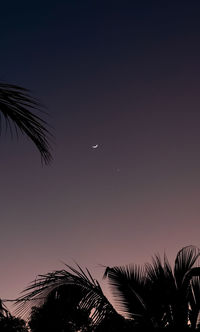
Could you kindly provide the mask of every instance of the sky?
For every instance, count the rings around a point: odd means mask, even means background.
[[[87,1],[67,0],[27,2],[22,0],[1,3],[0,28],[1,45],[0,60],[1,66],[0,81],[24,86],[45,105],[48,115],[41,115],[48,123],[53,136],[52,146],[53,162],[48,166],[42,166],[38,151],[26,137],[12,138],[4,132],[0,139],[0,194],[1,202],[0,225],[0,298],[13,300],[37,275],[64,268],[64,263],[74,266],[75,262],[89,269],[94,277],[99,280],[108,297],[110,293],[102,278],[105,266],[125,265],[130,263],[141,264],[151,261],[152,255],[166,252],[172,265],[177,252],[184,246],[192,244],[200,247],[199,201],[200,193],[200,101],[199,93],[200,79],[200,3],[196,1]],[[98,143],[97,150],[91,147]]]

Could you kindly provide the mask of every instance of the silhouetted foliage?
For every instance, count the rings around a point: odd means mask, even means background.
[[[197,286],[199,283],[200,268],[194,266],[200,254],[199,249],[193,246],[187,246],[178,252],[173,271],[165,254],[163,264],[160,257],[157,254],[153,259],[153,264],[145,264],[145,268],[133,265],[122,267],[107,268],[105,274],[113,291],[114,297],[117,301],[119,310],[124,313],[127,317],[132,318],[140,326],[146,328],[170,328],[180,329],[187,328],[189,323],[192,329],[197,327],[198,317],[200,310],[199,301],[194,300],[200,296],[199,288]]]
[[[0,331],[3,332],[28,332],[28,329],[26,327],[25,321],[19,318],[17,318],[12,316],[8,316],[10,317],[5,317],[0,319]]]
[[[65,289],[63,286],[69,286],[73,290],[75,286],[79,291],[78,293],[82,296],[79,299],[79,308],[85,310],[90,316],[93,325],[95,326],[100,323],[103,319],[111,314],[118,314],[103,293],[102,289],[97,281],[93,279],[89,271],[86,271],[86,274],[79,266],[79,271],[71,267],[67,266],[70,270],[70,272],[65,270],[57,271],[43,275],[39,276],[25,291],[25,295],[18,299],[17,304],[19,304],[17,312],[22,315],[26,315],[30,310],[34,302],[37,306],[42,304],[51,294],[57,291],[59,293],[65,292]],[[65,293],[62,297],[64,298]]]
[[[1,299],[0,301],[0,331],[3,332],[28,332],[28,328],[27,330],[25,321],[19,318],[13,317],[9,312],[7,308],[3,305]]]
[[[105,317],[102,322],[98,324],[95,328],[95,332],[119,332],[117,331],[124,332],[130,332],[135,331],[135,324],[133,320],[129,320],[119,315],[112,315],[109,317]]]
[[[33,98],[29,95],[29,91],[21,87],[15,85],[7,84],[0,83],[0,112],[3,116],[5,120],[7,129],[8,127],[12,134],[14,128],[17,134],[18,129],[22,133],[28,136],[33,142],[35,144],[41,155],[42,159],[46,164],[49,163],[52,158],[50,151],[50,146],[47,137],[49,133],[46,127],[46,122],[44,121],[30,110],[35,110],[40,108],[40,104]]]
[[[56,290],[51,292],[48,296],[44,304],[39,307],[32,307],[31,317],[29,322],[29,326],[32,332],[41,332],[46,331],[51,332],[87,332],[91,331],[91,321],[89,315],[90,313],[86,310],[80,308],[79,304],[81,297],[80,291],[77,287],[61,286]]]
[[[65,289],[71,289],[71,294],[76,291],[78,295],[74,313],[78,314],[79,310],[85,310],[90,320],[89,329],[92,325],[93,331],[99,332],[103,331],[114,332],[118,330],[128,332],[132,330],[137,331],[141,330],[150,331],[154,329],[159,330],[165,328],[169,331],[184,330],[190,328],[190,331],[197,329],[200,319],[200,268],[195,266],[200,255],[200,250],[192,245],[181,249],[178,253],[175,260],[174,268],[171,267],[165,254],[163,263],[159,255],[154,255],[152,264],[145,264],[144,267],[133,265],[118,267],[107,267],[105,273],[105,278],[107,278],[116,304],[117,312],[105,296],[98,282],[93,278],[88,270],[84,271],[78,266],[78,270],[67,265],[68,270],[57,271],[41,276],[25,290],[25,295],[18,299],[19,311],[25,314],[30,307],[33,301],[37,306],[51,297],[56,304],[55,297],[55,293],[61,300],[59,310],[66,308],[66,301],[72,297]],[[120,313],[124,314],[124,319]]]

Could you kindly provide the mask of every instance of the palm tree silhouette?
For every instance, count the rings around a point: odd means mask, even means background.
[[[50,146],[48,141],[47,136],[49,136],[49,132],[46,127],[46,122],[30,110],[35,110],[40,108],[40,104],[32,97],[30,95],[28,90],[18,86],[9,84],[0,83],[0,111],[4,118],[6,123],[6,129],[9,128],[12,134],[14,128],[17,134],[19,129],[23,135],[24,134],[27,135],[32,141],[35,144],[41,155],[42,161],[48,164],[52,158],[50,151]],[[1,120],[0,123],[1,126]]]
[[[159,255],[154,256],[152,264],[145,264],[144,268],[132,265],[124,267],[107,268],[104,275],[107,276],[115,297],[119,304],[119,309],[130,318],[135,320],[138,325],[151,328],[160,328],[171,327],[175,329],[183,329],[190,325],[194,330],[197,326],[200,309],[199,301],[195,301],[200,295],[200,268],[194,266],[200,254],[199,249],[193,246],[188,246],[181,249],[177,254],[173,271],[165,254],[163,264]]]
[[[34,305],[41,306],[47,302],[49,297],[52,293],[60,293],[60,289],[64,292],[66,291],[64,286],[79,289],[79,294],[81,294],[81,297],[79,301],[79,308],[91,313],[91,320],[93,321],[94,325],[98,325],[105,317],[115,316],[119,315],[111,304],[106,297],[103,292],[98,281],[94,280],[89,271],[84,272],[80,266],[76,269],[67,265],[66,266],[70,271],[65,270],[57,271],[44,275],[40,275],[35,281],[33,281],[29,287],[25,289],[25,295],[19,298],[16,302],[18,306],[16,312],[17,315],[21,315],[23,317],[27,317],[27,313],[29,313],[32,306]],[[71,292],[71,299],[68,300],[73,302],[74,300],[73,292]]]
[[[200,250],[194,246],[188,246],[181,249],[178,253],[175,260],[174,268],[171,267],[165,254],[163,263],[159,255],[155,255],[151,264],[149,263],[142,267],[136,265],[132,265],[117,267],[107,267],[104,276],[108,280],[116,306],[116,310],[105,296],[98,282],[93,278],[88,270],[84,271],[79,267],[76,269],[67,265],[67,270],[57,271],[40,276],[24,291],[24,295],[19,298],[16,303],[18,306],[18,313],[25,314],[30,308],[33,303],[40,305],[44,303],[49,295],[64,286],[75,286],[81,290],[80,308],[84,308],[88,311],[93,322],[94,330],[106,322],[110,320],[114,322],[123,322],[123,331],[130,331],[130,323],[136,327],[147,328],[145,329],[164,328],[184,329],[189,326],[193,329],[197,329],[200,313],[200,268],[196,265],[200,254]],[[123,315],[126,320],[123,320]]]

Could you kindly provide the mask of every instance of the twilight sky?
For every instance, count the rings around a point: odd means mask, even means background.
[[[188,244],[200,245],[199,202],[200,192],[200,3],[196,1],[92,1],[65,0],[28,2],[23,0],[1,3],[0,19],[1,49],[0,55],[1,71],[0,80],[26,87],[46,105],[49,116],[45,116],[55,137],[52,147],[54,160],[50,166],[42,167],[39,154],[31,142],[23,136],[17,140],[3,134],[0,140],[0,194],[1,198],[0,267],[0,298],[15,298],[39,274],[63,268],[62,261],[73,266],[73,259],[84,267],[88,267],[100,282],[104,271],[100,264],[109,266],[150,261],[153,254],[166,252],[172,262],[179,249]],[[100,144],[96,150],[92,149],[93,144]]]

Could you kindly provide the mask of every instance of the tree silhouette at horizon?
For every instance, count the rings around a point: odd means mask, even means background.
[[[3,332],[28,332],[25,321],[22,319],[12,316],[9,311],[5,306],[2,301],[1,299],[0,302],[0,331]]]
[[[180,329],[191,327],[191,329],[196,329],[199,323],[200,303],[200,268],[196,265],[200,254],[200,250],[194,246],[188,246],[181,249],[178,253],[175,260],[174,268],[171,267],[165,254],[164,256],[163,263],[159,255],[155,255],[151,264],[147,263],[144,267],[132,265],[117,267],[107,267],[104,276],[108,280],[114,300],[116,308],[110,303],[104,294],[97,280],[94,280],[89,271],[85,271],[78,266],[78,269],[66,265],[67,270],[56,271],[39,276],[30,286],[25,289],[23,296],[19,297],[16,303],[18,306],[18,313],[22,314],[30,310],[32,303],[40,306],[44,304],[48,296],[53,292],[58,291],[63,285],[74,286],[78,287],[82,296],[79,303],[80,307],[86,309],[90,314],[93,324],[94,331],[110,320],[114,322],[123,321],[124,331],[130,331],[130,324],[136,328],[153,329],[161,329],[165,328]]]
[[[82,296],[80,289],[75,286],[70,285],[63,285],[49,294],[44,304],[39,307],[32,307],[31,312],[31,316],[29,320],[29,326],[32,332],[41,332],[45,331],[52,332],[73,332],[77,331],[82,332],[92,332],[92,329],[90,328],[91,320],[89,314],[86,310],[81,309],[79,304],[81,300]]]

